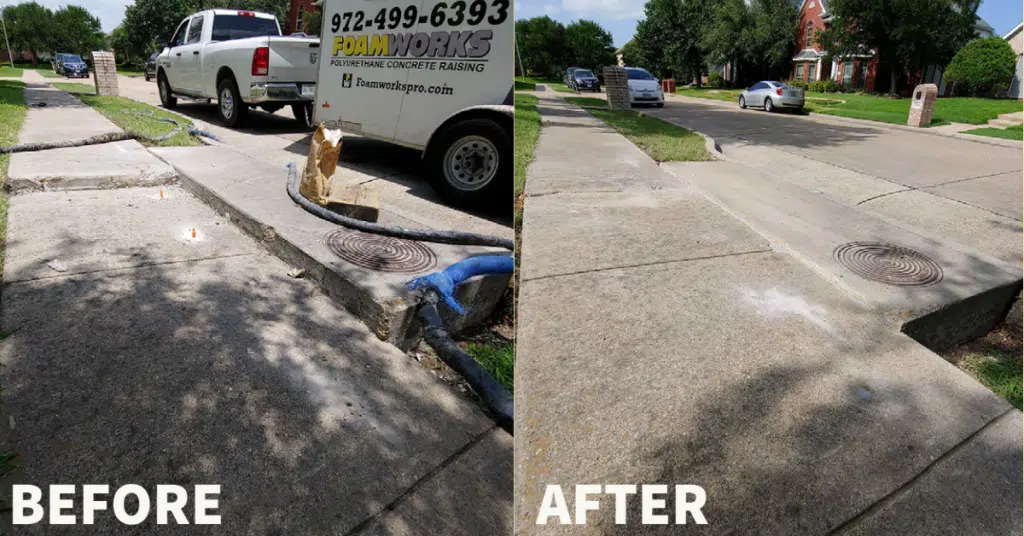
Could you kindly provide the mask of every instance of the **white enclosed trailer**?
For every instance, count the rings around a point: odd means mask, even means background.
[[[445,202],[465,208],[512,207],[514,22],[512,0],[324,0],[321,49],[313,121],[356,134],[420,150],[430,180]]]

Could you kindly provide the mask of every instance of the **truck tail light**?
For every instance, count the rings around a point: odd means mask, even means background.
[[[251,11],[238,11],[237,14],[239,16],[251,17],[255,17],[255,13]]]
[[[776,93],[778,96],[782,96],[783,92],[782,88],[778,88],[776,91]]]
[[[254,76],[265,76],[268,74],[269,66],[269,47],[258,47],[253,51],[251,74]]]

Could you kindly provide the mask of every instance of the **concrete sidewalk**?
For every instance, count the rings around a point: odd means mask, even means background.
[[[41,192],[11,198],[1,324],[11,335],[0,347],[3,394],[3,448],[23,455],[20,482],[44,486],[55,483],[138,484],[221,485],[221,526],[189,534],[506,534],[511,532],[511,437],[496,428],[481,411],[396,348],[383,342],[308,281],[287,277],[289,266],[266,253],[230,223],[177,187],[163,187],[126,189],[82,192]],[[61,534],[128,534],[101,513],[98,525]],[[18,534],[51,533],[46,525],[19,528]]]
[[[445,534],[486,535],[512,533],[512,439],[471,402],[395,347],[378,339],[370,329],[307,279],[288,276],[292,267],[267,253],[232,223],[176,185],[67,192],[82,183],[45,182],[60,191],[29,192],[10,197],[0,327],[8,335],[0,346],[1,450],[21,455],[13,482],[45,487],[54,484],[140,484],[152,494],[157,484],[219,484],[220,527],[183,529],[188,534],[266,535]],[[109,127],[59,91],[33,87],[29,98],[54,104],[31,110],[23,137],[42,139],[62,121],[76,121],[73,138]],[[107,512],[98,513],[96,526],[71,526],[60,534],[131,534],[159,532],[152,515],[140,528],[121,525]],[[64,149],[33,153],[46,168],[60,174],[81,164],[76,154]],[[42,524],[18,528],[17,534],[52,534],[54,528]],[[116,171],[123,160],[95,167],[95,179]],[[115,160],[107,145],[87,147]],[[275,191],[284,196],[283,177],[276,176]],[[171,169],[139,145],[141,152],[164,168]],[[97,179],[88,188],[116,185]]]
[[[24,191],[54,189],[91,189],[121,186],[151,185],[168,183],[177,177],[173,169],[152,155],[137,141],[132,140],[99,145],[32,152],[17,153],[11,156],[6,187],[14,191]],[[46,79],[34,71],[26,71],[27,88],[24,93],[29,108],[18,141],[19,143],[72,141],[122,130],[99,113],[67,93],[31,80],[37,78],[41,81]]]
[[[1016,533],[1021,531],[1021,413],[949,363],[897,331],[881,317],[704,197],[686,180],[673,177],[598,120],[548,94],[541,94],[542,132],[526,186],[517,341],[517,422],[515,520],[525,534],[668,534],[675,529],[639,525],[640,501],[628,504],[629,526],[616,526],[610,502],[588,515],[588,526],[534,525],[546,484],[561,484],[571,506],[574,485],[583,483],[696,484],[707,490],[706,527],[688,526],[689,531],[711,534],[821,534],[837,530],[859,533]],[[734,178],[723,162],[691,164],[707,183]]]

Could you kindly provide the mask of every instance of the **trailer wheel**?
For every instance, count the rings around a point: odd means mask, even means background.
[[[297,121],[308,129],[313,128],[313,107],[312,103],[301,103],[299,104],[292,104],[291,106],[293,114]]]
[[[512,146],[510,133],[495,121],[487,119],[469,119],[457,123],[440,133],[429,154],[432,185],[445,202],[460,208],[492,210],[511,207],[512,179]]]

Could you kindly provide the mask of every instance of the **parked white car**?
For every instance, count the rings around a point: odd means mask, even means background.
[[[644,69],[633,67],[626,67],[628,89],[629,87],[630,100],[632,105],[645,104],[652,104],[658,107],[664,107],[664,96],[660,82],[651,73]]]
[[[283,37],[276,17],[265,13],[224,9],[213,9],[196,13],[183,20],[156,60],[156,76],[161,102],[165,108],[175,108],[179,96],[194,99],[217,101],[220,118],[226,126],[236,126],[244,119],[249,109],[259,107],[271,113],[290,105],[296,119],[311,126],[312,104],[315,92],[320,44],[319,38],[303,37]]]

